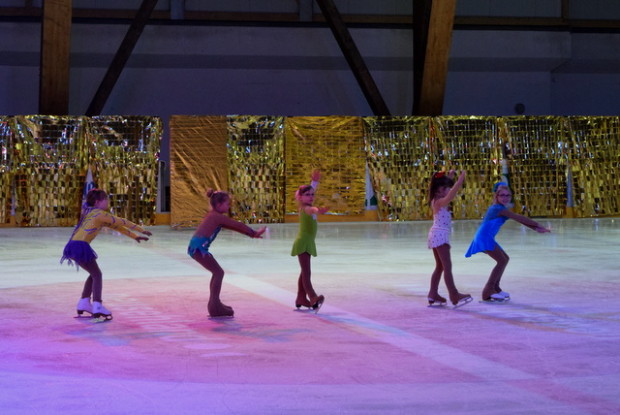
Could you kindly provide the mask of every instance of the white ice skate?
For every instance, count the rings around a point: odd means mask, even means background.
[[[509,297],[507,298],[497,293],[493,293],[489,297],[482,300],[479,302],[490,303],[504,303],[508,301]]]
[[[455,301],[451,299],[452,304],[454,309],[461,307],[473,301],[473,298],[468,294],[463,294]]]
[[[326,298],[322,295],[320,295],[316,297],[312,299],[311,299],[312,309],[314,310],[315,314],[318,313],[318,312],[322,306],[325,299]]]
[[[112,319],[112,315],[111,311],[104,307],[101,302],[96,302],[96,301],[92,303],[92,311],[93,317],[102,321],[110,320]]]
[[[80,317],[82,316],[84,312],[89,313],[91,316],[93,313],[92,305],[90,301],[90,298],[81,298],[78,302],[76,308],[78,316],[76,317]]]
[[[429,307],[442,307],[447,304],[447,300],[443,297],[437,294],[435,297],[427,297]]]
[[[510,295],[509,293],[502,290],[501,291],[497,293],[499,295],[503,297],[505,301],[511,300],[510,299]]]

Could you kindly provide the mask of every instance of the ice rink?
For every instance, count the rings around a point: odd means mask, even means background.
[[[463,258],[479,221],[454,221],[452,239],[453,272],[460,291],[471,293],[475,301],[459,309],[427,307],[426,295],[434,260],[425,243],[430,222],[380,223],[319,223],[318,256],[312,259],[314,287],[327,298],[319,313],[293,310],[299,265],[290,252],[298,224],[271,225],[269,238],[257,241],[224,229],[210,248],[226,273],[221,299],[236,310],[233,319],[209,319],[206,310],[210,274],[185,254],[192,230],[173,230],[166,226],[151,227],[152,239],[140,244],[113,232],[101,233],[93,243],[104,278],[104,304],[113,311],[114,321],[99,324],[73,317],[86,273],[58,263],[72,228],[0,228],[0,413],[61,415],[170,414],[504,414],[620,414],[620,218],[541,220],[553,233],[541,235],[509,220],[496,239],[511,257],[501,285],[513,298],[506,304],[479,303],[481,291],[494,262],[484,254]],[[439,293],[447,295],[443,281]]]

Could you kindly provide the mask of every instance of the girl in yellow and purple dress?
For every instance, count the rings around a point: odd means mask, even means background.
[[[108,227],[132,238],[137,242],[148,241],[147,237],[139,236],[131,231],[136,231],[149,236],[153,234],[138,225],[128,220],[113,215],[108,212],[109,200],[106,192],[100,189],[93,189],[88,192],[80,220],[64,249],[61,263],[67,260],[69,265],[75,265],[87,271],[89,275],[85,282],[80,300],[77,305],[77,312],[79,316],[85,312],[89,313],[94,317],[102,317],[106,319],[112,319],[112,312],[102,305],[102,273],[97,263],[97,255],[89,244],[97,235],[103,227]]]
[[[428,248],[433,250],[435,261],[435,268],[431,276],[430,288],[427,298],[430,305],[442,305],[446,303],[446,299],[438,294],[438,289],[442,274],[449,293],[450,300],[455,307],[461,306],[473,300],[470,294],[460,294],[455,285],[453,277],[450,249],[451,217],[451,213],[448,208],[450,204],[462,186],[465,178],[466,171],[462,171],[455,184],[453,170],[448,175],[443,172],[434,173],[429,188],[429,199],[431,208],[433,212],[433,224],[429,231],[428,238]]]
[[[297,255],[301,270],[298,280],[298,292],[295,304],[298,309],[302,306],[310,308],[318,311],[325,299],[323,295],[317,295],[312,285],[311,278],[311,256],[317,256],[315,241],[317,230],[317,224],[316,215],[326,213],[329,208],[313,206],[315,190],[320,178],[320,172],[316,169],[312,175],[312,185],[304,185],[300,186],[295,195],[298,202],[299,214],[299,231],[291,252],[292,257]]]
[[[267,227],[263,227],[256,231],[244,224],[234,220],[226,215],[230,208],[230,196],[226,192],[209,189],[206,196],[210,199],[211,210],[205,217],[195,232],[188,246],[188,255],[213,274],[210,283],[210,295],[207,306],[208,313],[212,317],[234,317],[234,310],[221,302],[220,295],[224,274],[223,270],[217,261],[209,251],[210,246],[222,228],[230,229],[246,235],[252,238],[261,238]]]
[[[482,300],[488,302],[503,302],[510,299],[510,295],[501,289],[500,282],[504,271],[509,261],[509,257],[500,245],[495,241],[495,237],[503,225],[508,219],[512,219],[540,233],[550,232],[550,230],[544,227],[537,222],[525,216],[513,212],[507,207],[511,204],[512,194],[507,183],[503,182],[498,182],[493,186],[494,198],[494,203],[489,207],[481,224],[478,229],[470,246],[465,256],[469,257],[479,252],[483,252],[490,256],[496,263],[482,292]]]

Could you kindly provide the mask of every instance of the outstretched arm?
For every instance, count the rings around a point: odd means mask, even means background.
[[[108,212],[104,212],[102,215],[98,216],[98,219],[103,225],[115,230],[135,240],[139,243],[142,241],[148,241],[150,238],[139,236],[131,231],[135,231],[149,236],[153,234],[151,232],[144,229],[139,225],[132,222],[124,218],[113,215]]]
[[[252,238],[262,238],[262,234],[266,231],[266,227],[262,227],[257,230],[255,230],[241,222],[236,221],[222,214],[217,216],[219,216],[219,224],[225,228],[244,234]]]
[[[552,232],[537,222],[525,216],[515,213],[508,209],[503,209],[499,214],[507,217],[511,219],[515,220],[524,225],[540,233]]]
[[[320,214],[324,214],[330,210],[326,207],[325,207],[306,206],[304,209],[305,213],[309,215]]]

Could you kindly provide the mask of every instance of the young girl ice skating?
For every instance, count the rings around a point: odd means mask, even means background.
[[[223,270],[208,249],[222,228],[230,229],[246,235],[252,238],[261,238],[267,227],[263,227],[256,231],[244,224],[232,219],[226,215],[230,208],[230,196],[226,192],[209,189],[206,196],[210,199],[211,210],[205,217],[198,227],[189,243],[188,254],[205,268],[213,274],[210,283],[210,295],[207,306],[208,313],[212,317],[234,317],[234,310],[221,302],[220,295],[224,274]]]
[[[510,295],[501,289],[500,282],[504,271],[509,261],[509,257],[499,244],[495,241],[495,237],[504,223],[509,219],[513,219],[530,228],[540,233],[550,232],[550,230],[544,227],[537,222],[529,218],[513,212],[506,206],[511,203],[512,194],[506,182],[499,182],[494,185],[494,204],[489,207],[481,224],[478,229],[470,246],[465,256],[469,257],[479,252],[484,252],[497,262],[496,263],[482,292],[482,297],[483,301],[494,302],[502,302],[510,300]]]
[[[97,263],[97,253],[90,247],[90,243],[103,227],[108,227],[132,238],[137,242],[148,241],[147,237],[135,235],[132,231],[136,231],[149,236],[153,234],[138,225],[127,220],[113,215],[108,212],[109,200],[105,191],[98,189],[92,189],[87,193],[85,206],[82,212],[81,218],[64,250],[61,263],[68,259],[68,265],[73,265],[73,260],[80,267],[87,271],[89,275],[85,282],[80,300],[77,305],[77,314],[81,315],[86,312],[97,318],[112,319],[112,312],[102,305],[102,273]],[[93,302],[91,303],[91,293]]]
[[[439,282],[443,273],[450,300],[455,307],[461,306],[473,300],[471,295],[459,293],[455,285],[452,273],[452,267],[450,249],[451,217],[449,205],[463,184],[466,174],[463,170],[455,183],[453,170],[447,176],[444,172],[435,173],[432,178],[429,189],[429,195],[430,205],[433,212],[433,224],[429,231],[428,238],[428,248],[433,250],[435,261],[435,268],[431,276],[430,287],[428,298],[429,305],[443,305],[447,300],[438,294]]]
[[[299,216],[299,231],[291,252],[292,257],[297,255],[301,270],[298,280],[298,290],[295,304],[298,309],[302,306],[310,308],[318,311],[325,299],[323,295],[317,295],[312,285],[311,278],[311,256],[317,256],[315,241],[317,230],[317,224],[316,215],[326,213],[328,208],[313,206],[316,185],[317,185],[320,178],[320,172],[316,169],[312,175],[312,185],[304,185],[300,186],[295,195],[298,204]]]

